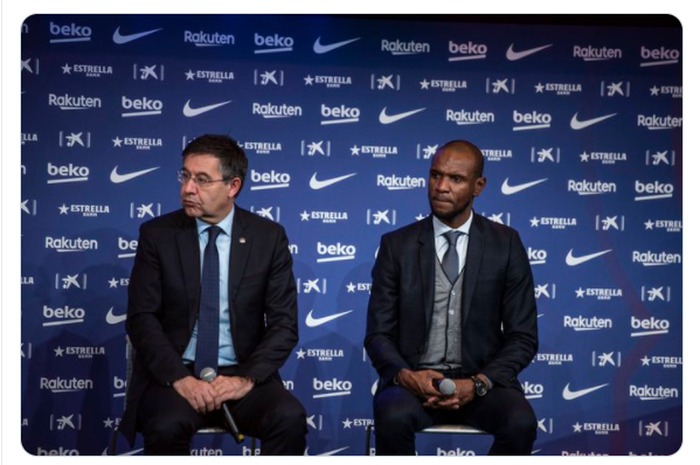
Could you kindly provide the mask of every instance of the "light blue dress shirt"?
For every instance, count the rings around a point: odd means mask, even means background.
[[[217,224],[223,232],[218,235],[216,242],[219,258],[219,314],[219,341],[218,366],[229,366],[237,363],[230,327],[230,317],[228,293],[229,273],[229,261],[231,246],[231,235],[235,208],[235,204],[231,211],[222,221]],[[212,225],[196,218],[199,242],[200,258],[200,277],[202,271],[204,254],[209,238],[207,229]],[[183,360],[193,362],[196,356],[198,321],[196,321],[190,341],[183,355]]]

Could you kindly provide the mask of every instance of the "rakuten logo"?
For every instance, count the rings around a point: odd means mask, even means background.
[[[314,377],[313,380],[313,387],[314,391],[322,391],[322,393],[314,394],[312,398],[321,398],[351,395],[352,385],[351,381],[339,380],[337,378],[327,381],[322,381]]]
[[[347,245],[340,243],[326,245],[320,242],[317,242],[317,255],[318,253],[317,263],[321,263],[337,261],[354,260],[356,253],[356,247],[353,245]]]
[[[139,99],[130,99],[126,96],[122,96],[121,100],[122,108],[127,111],[122,113],[122,117],[126,118],[127,117],[152,116],[162,114],[163,105],[162,101],[155,99],[150,99],[146,97],[143,97]]]

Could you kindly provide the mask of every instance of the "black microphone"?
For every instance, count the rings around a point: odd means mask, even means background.
[[[455,382],[451,379],[447,378],[445,378],[438,380],[433,380],[433,384],[438,391],[445,396],[452,396],[456,390],[456,386]]]
[[[229,410],[227,405],[224,401],[222,405],[224,412],[225,421],[230,429],[235,440],[239,444],[243,442],[244,436],[240,432],[234,420],[232,415]],[[216,378],[217,374],[213,368],[209,367],[206,367],[201,370],[199,378],[207,382],[212,382]]]

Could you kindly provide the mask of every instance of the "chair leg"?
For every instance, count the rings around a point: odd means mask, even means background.
[[[366,446],[365,455],[368,456],[370,455],[371,445],[371,435],[374,428],[373,425],[368,425],[366,428]]]

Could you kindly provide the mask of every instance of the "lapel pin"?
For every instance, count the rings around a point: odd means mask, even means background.
[[[244,244],[246,243],[246,238],[242,237],[240,238],[239,239],[239,243]]]

